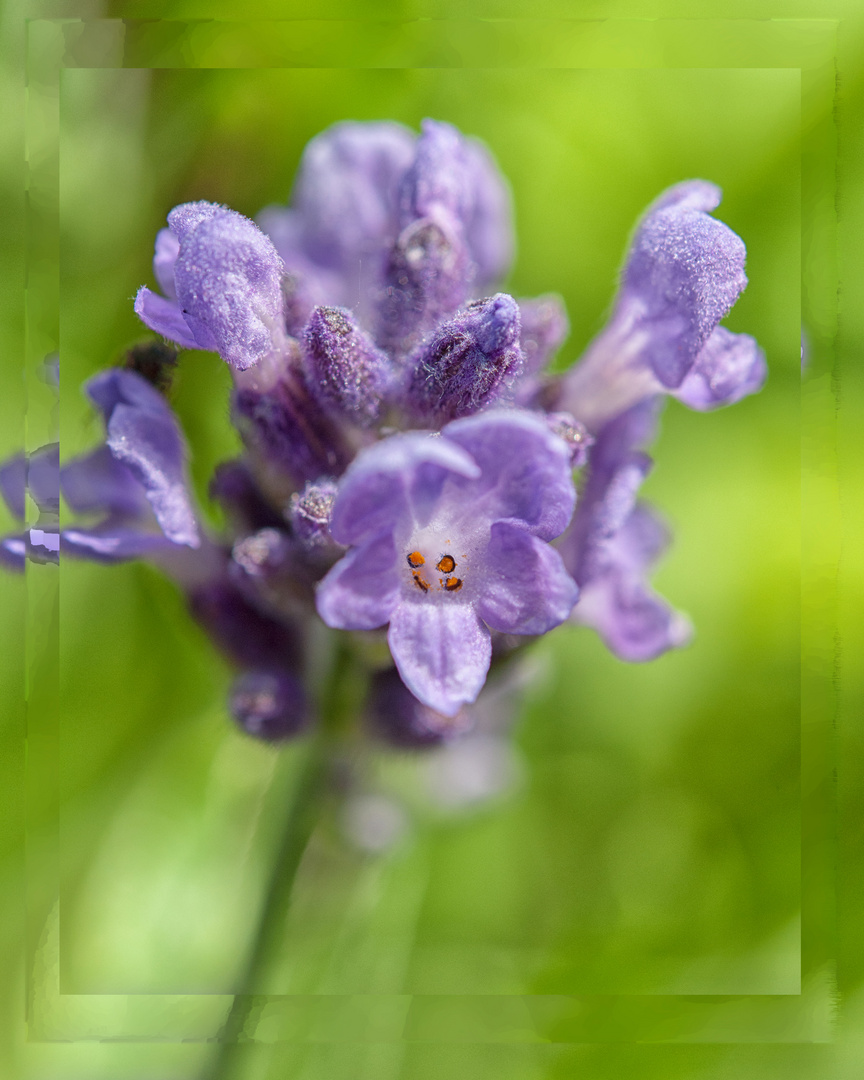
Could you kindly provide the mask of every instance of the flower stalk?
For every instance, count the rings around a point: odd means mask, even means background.
[[[321,694],[318,706],[320,721],[304,747],[305,756],[286,803],[283,828],[267,885],[256,934],[239,981],[239,987],[218,1037],[218,1051],[202,1072],[202,1080],[228,1080],[238,1074],[243,1043],[251,1041],[255,1034],[245,1031],[275,958],[279,956],[297,874],[309,842],[324,811],[331,791],[334,767],[359,711],[359,705],[365,692],[365,681],[344,635],[338,635],[327,675],[321,682]]]

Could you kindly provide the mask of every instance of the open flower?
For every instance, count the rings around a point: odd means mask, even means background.
[[[421,702],[450,717],[477,696],[484,683],[491,656],[491,631],[539,636],[567,619],[578,593],[557,552],[547,544],[567,527],[575,504],[568,447],[536,416],[514,410],[490,412],[450,423],[438,437],[417,433],[392,436],[360,454],[346,473],[333,506],[331,532],[336,541],[352,547],[320,583],[317,598],[318,612],[334,628],[364,630],[389,624],[388,642],[402,680]]]
[[[695,410],[703,411],[735,402],[761,388],[767,373],[764,354],[750,335],[733,333],[718,325],[746,286],[744,243],[730,228],[709,214],[721,203],[721,189],[706,181],[692,180],[677,184],[660,195],[646,212],[634,235],[611,320],[589,347],[582,360],[559,380],[552,395],[556,406],[567,410],[594,430],[643,399],[660,393],[673,395]]]
[[[94,452],[60,467],[56,443],[0,465],[0,497],[23,519],[26,491],[40,514],[34,528],[0,539],[0,562],[20,571],[27,560],[57,560],[60,550],[107,563],[140,556],[158,563],[184,590],[195,618],[239,672],[230,709],[244,729],[263,738],[286,737],[304,728],[316,697],[317,649],[303,649],[318,616],[337,631],[385,627],[395,666],[374,672],[367,713],[396,742],[427,745],[458,734],[486,679],[494,646],[496,662],[513,651],[513,635],[540,635],[567,619],[595,628],[613,653],[626,660],[648,660],[689,640],[690,624],[650,588],[646,577],[668,542],[667,529],[636,494],[652,463],[644,449],[654,437],[657,406],[671,395],[699,411],[734,402],[762,387],[766,360],[753,338],[719,325],[747,283],[743,240],[714,216],[721,192],[711,183],[691,179],[666,190],[647,208],[634,233],[609,321],[574,367],[560,375],[543,371],[569,334],[565,305],[555,293],[517,299],[499,290],[515,251],[509,190],[488,149],[448,124],[426,119],[418,136],[397,122],[339,123],[314,138],[303,153],[290,206],[264,208],[256,223],[225,207],[204,200],[175,206],[156,239],[153,271],[161,293],[139,289],[134,308],[147,327],[183,347],[217,351],[232,369],[231,415],[245,445],[241,456],[218,467],[209,490],[225,512],[221,536],[201,532],[187,489],[185,444],[165,396],[177,355],[164,347],[138,346],[123,369],[98,374],[85,389],[105,418],[106,440]],[[59,531],[60,489],[77,520]],[[576,515],[572,470],[585,469]],[[362,663],[378,663],[355,641]]]
[[[148,327],[186,348],[218,351],[227,364],[241,371],[253,365],[279,343],[284,335],[282,283],[283,263],[269,239],[251,221],[235,211],[207,202],[194,202],[175,207],[168,216],[169,227],[157,234],[153,266],[164,297],[143,286],[136,296],[135,311]]]

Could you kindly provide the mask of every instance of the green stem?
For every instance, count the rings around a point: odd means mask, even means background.
[[[226,1080],[235,1073],[242,1050],[240,1038],[256,1000],[255,989],[263,984],[263,976],[278,952],[283,934],[295,879],[302,857],[319,817],[327,793],[335,748],[350,720],[363,680],[356,668],[345,642],[340,640],[335,651],[332,665],[319,706],[319,718],[315,733],[311,737],[295,788],[288,803],[279,847],[276,853],[256,936],[228,1016],[220,1035],[218,1053],[203,1074],[203,1080]]]

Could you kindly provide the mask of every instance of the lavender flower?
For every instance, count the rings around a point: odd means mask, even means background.
[[[512,634],[541,635],[567,618],[578,594],[556,551],[545,543],[562,533],[572,514],[575,500],[567,448],[536,418],[514,411],[489,413],[449,424],[438,438],[418,434],[393,437],[360,455],[345,476],[333,507],[331,531],[336,540],[353,548],[328,574],[318,588],[317,611],[328,625],[342,629],[371,629],[389,622],[388,643],[403,681],[421,702],[452,717],[464,703],[475,700],[484,683],[491,656],[491,630]]]
[[[280,342],[284,334],[282,284],[283,264],[271,242],[251,221],[236,212],[211,203],[201,202],[179,205],[168,215],[169,228],[161,231],[157,237],[153,270],[166,296],[161,297],[142,286],[137,295],[134,310],[151,329],[186,348],[215,350],[233,367],[241,371],[253,365]]]
[[[242,729],[264,739],[288,738],[310,722],[319,673],[306,641],[321,642],[320,620],[337,632],[386,630],[392,664],[376,653],[365,714],[391,741],[414,746],[438,744],[467,730],[491,663],[503,662],[524,641],[569,620],[594,628],[614,653],[629,661],[647,660],[689,640],[690,624],[651,589],[646,577],[669,540],[666,528],[636,494],[652,463],[645,451],[655,434],[659,402],[671,395],[697,411],[728,404],[758,390],[765,378],[765,358],[752,337],[719,326],[746,284],[743,241],[712,215],[721,193],[706,181],[686,181],[659,196],[636,228],[610,321],[577,364],[561,376],[542,372],[568,336],[567,312],[556,295],[516,299],[499,289],[514,253],[509,191],[488,150],[449,125],[429,120],[418,136],[395,123],[340,123],[313,139],[303,155],[290,206],[265,208],[255,223],[231,210],[202,200],[175,207],[156,239],[153,271],[162,294],[141,287],[134,308],[146,325],[180,347],[216,350],[233,371],[232,414],[246,445],[241,457],[218,466],[209,490],[225,512],[221,535],[202,534],[186,481],[186,447],[167,399],[177,352],[161,346],[132,349],[125,368],[97,375],[85,389],[106,420],[105,444],[60,468],[56,444],[0,465],[0,492],[16,517],[24,518],[26,487],[40,512],[37,527],[0,541],[0,558],[14,568],[62,550],[105,562],[141,556],[158,561],[185,593],[191,613],[237,671],[228,707]],[[383,645],[383,634],[349,641],[359,661]],[[78,521],[58,532],[59,488]],[[573,471],[582,469],[577,512]]]
[[[556,384],[548,398],[597,431],[605,422],[644,398],[660,393],[670,393],[700,411],[733,402],[761,387],[766,375],[764,355],[750,336],[733,334],[718,325],[746,285],[744,244],[734,232],[708,214],[720,204],[721,192],[715,185],[696,180],[681,183],[663,193],[648,209],[636,233],[622,276],[622,281],[611,320],[589,348],[582,360]]]

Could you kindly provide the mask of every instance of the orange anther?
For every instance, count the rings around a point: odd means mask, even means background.
[[[461,589],[463,583],[462,580],[456,577],[449,577],[443,582],[445,590],[453,592]]]
[[[415,583],[424,593],[428,591],[430,587],[428,583],[424,580],[420,574],[415,572],[412,576]]]
[[[456,561],[450,554],[443,554],[437,564],[437,569],[444,574],[450,574],[456,568]]]
[[[426,562],[423,556],[418,550],[407,554],[407,559],[408,565],[412,568],[417,568],[423,565]]]

